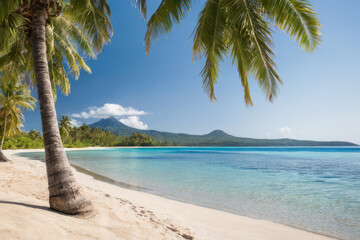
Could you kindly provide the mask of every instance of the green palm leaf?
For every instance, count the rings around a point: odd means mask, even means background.
[[[136,0],[136,7],[139,8],[140,12],[141,13],[143,18],[146,18],[147,16],[147,7],[146,0]]]
[[[101,52],[103,46],[109,41],[113,31],[112,26],[110,21],[111,15],[110,8],[106,0],[69,0],[67,3],[63,2],[63,8],[62,12],[63,16],[75,24],[78,24],[86,36],[91,40],[91,44],[96,51]]]
[[[22,113],[25,109],[34,111],[36,104],[35,105],[36,100],[31,96],[30,91],[27,86],[14,82],[6,83],[2,82],[0,86],[0,122],[4,125],[6,118],[6,126],[5,133],[7,137],[11,136],[22,131],[19,128],[23,126],[22,121],[24,117]]]
[[[2,22],[6,19],[8,19],[8,16],[14,12],[15,10],[19,9],[21,5],[21,1],[19,0],[1,0],[0,3],[0,22]]]
[[[234,27],[229,29],[231,30],[230,35],[229,43],[231,46],[231,55],[233,60],[233,64],[237,65],[238,70],[240,77],[244,90],[244,99],[247,106],[254,106],[251,98],[249,85],[248,80],[248,74],[251,67],[252,62],[252,54],[250,50],[251,43],[250,38],[247,33],[247,32],[240,28],[241,29]]]
[[[206,60],[205,65],[201,72],[203,79],[203,87],[208,93],[211,100],[216,100],[214,92],[214,86],[218,77],[219,67],[219,63],[222,59],[222,57],[226,52],[227,48],[226,43],[226,19],[224,10],[221,5],[222,1],[220,0],[208,0],[199,16],[199,22],[195,30],[193,50],[193,55],[200,57],[204,54],[206,55]]]
[[[312,52],[320,44],[321,36],[320,30],[321,26],[312,6],[305,0],[206,0],[200,13],[194,33],[193,57],[206,57],[205,65],[201,72],[204,88],[209,94],[211,100],[215,99],[214,86],[218,79],[219,65],[224,56],[230,55],[238,70],[244,90],[244,97],[246,105],[253,105],[250,94],[249,83],[249,74],[253,76],[264,92],[268,100],[272,101],[278,90],[278,84],[282,82],[276,71],[276,66],[274,59],[272,36],[272,30],[273,26],[285,32],[298,41],[300,46],[307,52]],[[179,23],[190,9],[192,0],[162,0],[158,8],[149,20],[145,36],[146,46],[146,54],[149,53],[151,42],[171,30],[173,23]]]
[[[265,11],[267,15],[270,19],[274,21],[275,26],[287,33],[298,41],[300,46],[306,51],[310,51],[311,52],[315,50],[318,45],[319,47],[321,40],[321,25],[319,22],[317,15],[314,11],[312,6],[306,1],[302,0],[261,0]]]
[[[70,84],[68,72],[77,80],[82,69],[91,74],[91,70],[84,60],[85,57],[96,58],[95,52],[101,51],[102,47],[110,38],[112,27],[110,23],[110,10],[106,0],[82,0],[78,1],[59,1],[63,8],[63,12],[58,15],[51,16],[46,27],[46,38],[49,72],[54,99],[59,86],[63,94],[70,94]],[[33,84],[35,77],[33,71],[32,54],[26,33],[29,23],[27,18],[18,13],[20,8],[18,8],[0,22],[0,33],[0,77],[2,81],[24,81],[29,75]],[[63,67],[65,63],[68,67]],[[81,56],[79,52],[84,53]]]
[[[152,41],[156,40],[160,35],[165,34],[170,31],[174,23],[172,22],[179,23],[182,18],[184,18],[189,11],[191,6],[191,0],[162,0],[158,8],[148,21],[147,26],[147,31],[145,35],[146,49],[146,54],[149,54]]]
[[[265,93],[269,101],[272,101],[273,96],[276,96],[277,86],[277,81],[281,83],[281,81],[278,75],[275,70],[276,66],[273,60],[274,54],[271,48],[273,44],[271,40],[271,30],[268,23],[264,20],[259,11],[259,6],[251,1],[247,0],[241,0],[237,1],[233,1],[238,3],[238,7],[243,10],[244,14],[243,18],[238,19],[240,19],[239,25],[247,29],[250,39],[252,45],[253,59],[251,69],[256,79]],[[237,19],[229,18],[229,21],[237,20]],[[236,9],[232,8],[233,12]]]

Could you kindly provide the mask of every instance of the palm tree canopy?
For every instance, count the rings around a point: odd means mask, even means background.
[[[26,86],[16,83],[12,83],[8,84],[2,83],[0,86],[0,116],[1,126],[5,126],[4,125],[5,116],[7,119],[7,124],[6,135],[11,136],[21,131],[19,128],[23,126],[22,121],[24,117],[22,113],[24,109],[34,110],[36,106],[36,100],[31,96],[30,91]]]
[[[91,69],[85,64],[85,57],[96,58],[96,54],[102,50],[103,45],[109,41],[112,33],[112,27],[110,21],[111,15],[109,6],[106,0],[75,0],[61,1],[49,0],[49,17],[46,32],[47,56],[51,83],[54,97],[56,97],[56,91],[59,86],[64,94],[69,94],[70,88],[69,73],[77,80],[82,69],[91,74]],[[7,82],[22,79],[30,80],[33,84],[35,78],[33,70],[31,42],[30,40],[31,32],[31,1],[9,0],[2,0],[0,3],[0,66],[1,80]],[[83,52],[82,56],[79,52]],[[67,66],[63,66],[65,62]]]
[[[219,72],[219,65],[225,56],[230,56],[239,73],[244,90],[244,97],[246,105],[252,105],[248,80],[250,74],[256,79],[270,102],[277,93],[278,84],[282,82],[276,71],[276,66],[274,58],[272,35],[274,27],[283,31],[296,40],[301,48],[308,52],[313,52],[320,43],[321,39],[321,26],[312,5],[306,0],[206,0],[199,15],[197,24],[193,33],[193,58],[205,57],[205,65],[201,72],[204,88],[208,93],[211,100],[215,100],[214,86],[217,81]],[[147,31],[145,35],[146,53],[149,55],[151,44],[154,40],[170,31],[174,23],[179,23],[191,9],[194,0],[162,0],[158,8],[149,19],[147,25]],[[137,4],[144,17],[147,10],[145,0],[137,0]]]
[[[62,65],[66,62],[71,73],[77,77],[80,68],[90,71],[77,50],[82,50],[85,56],[95,57],[94,52],[100,52],[104,44],[109,41],[112,31],[110,20],[110,11],[107,0],[0,0],[1,11],[0,24],[2,33],[0,35],[0,56],[14,63],[23,59],[18,55],[29,56],[32,61],[24,61],[19,63],[25,70],[20,70],[13,76],[28,75],[34,79],[37,87],[44,140],[44,146],[46,154],[46,167],[48,176],[49,204],[52,209],[69,214],[85,214],[94,210],[91,202],[83,193],[76,180],[70,168],[66,154],[64,150],[59,132],[55,106],[52,91],[60,84],[65,82],[63,89],[68,87],[66,74]],[[1,65],[0,74],[7,76],[13,74]],[[18,59],[12,58],[6,58],[7,54],[15,54]],[[9,77],[10,82],[16,82],[16,77]],[[0,61],[3,66],[9,61]],[[20,36],[15,38],[10,36]],[[5,35],[11,38],[3,37]]]

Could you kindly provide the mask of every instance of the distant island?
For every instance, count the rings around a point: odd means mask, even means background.
[[[196,146],[358,146],[355,144],[350,142],[340,141],[322,141],[298,140],[285,138],[281,139],[260,139],[237,137],[228,134],[220,130],[216,130],[204,135],[195,135],[180,133],[163,132],[154,130],[142,130],[126,126],[114,117],[108,117],[110,118],[102,119],[89,125],[89,127],[108,131],[119,136],[126,136],[128,137],[135,133],[141,133],[150,136],[158,141],[165,141],[171,145]]]
[[[303,146],[308,147],[324,147],[359,146],[353,143],[342,141],[321,141],[299,140],[290,139],[286,138],[282,139],[259,139],[236,137],[228,134],[220,130],[216,130],[204,135],[195,135],[180,133],[163,132],[154,130],[142,130],[126,126],[114,117],[103,119],[89,125],[84,124],[79,127],[71,127],[70,122],[64,123],[60,123],[59,129],[64,146],[68,148],[101,147],[132,146],[219,146],[242,147],[256,147],[289,146],[299,147]],[[6,138],[3,145],[3,149],[39,149],[44,148],[42,134],[35,130],[27,132],[21,132],[9,138]],[[69,121],[71,118],[64,118]]]

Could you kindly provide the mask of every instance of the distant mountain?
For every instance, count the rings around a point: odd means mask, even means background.
[[[129,127],[122,123],[114,117],[108,117],[110,118],[102,119],[94,123],[89,125],[91,127],[96,127],[102,130],[106,130],[111,132],[117,135],[124,136],[130,136],[132,133],[141,132],[141,130]]]
[[[127,126],[113,117],[109,117],[111,118],[103,119],[88,126],[95,127],[112,132],[117,135],[124,136],[129,136],[133,133],[137,133],[137,132],[151,136],[158,140],[166,140],[171,144],[177,144],[187,146],[357,146],[357,145],[349,142],[337,141],[321,141],[299,140],[290,139],[286,138],[282,139],[259,139],[236,137],[228,134],[220,130],[216,130],[204,135],[194,135],[179,133],[164,132],[153,130],[141,130]]]

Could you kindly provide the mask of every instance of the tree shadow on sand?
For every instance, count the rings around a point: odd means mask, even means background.
[[[0,200],[0,204],[6,204],[22,206],[35,209],[38,209],[54,213],[64,216],[70,217],[75,216],[76,218],[80,218],[85,219],[94,217],[97,214],[93,213],[76,215],[67,214],[54,210],[49,207],[45,206],[30,204],[21,202],[17,202],[11,201]]]
[[[51,209],[50,207],[43,206],[31,204],[24,203],[20,202],[8,201],[0,200],[0,204],[6,204],[22,206],[31,208],[38,209],[46,211],[48,211],[56,213],[63,215],[66,215]]]

